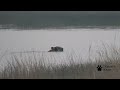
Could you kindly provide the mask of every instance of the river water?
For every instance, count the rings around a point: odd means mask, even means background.
[[[19,58],[24,58],[23,61],[26,60],[31,60],[27,57],[31,55],[31,59],[34,53],[38,59],[39,57],[38,61],[43,55],[44,59],[41,59],[47,61],[47,63],[49,59],[49,63],[54,64],[67,63],[68,58],[73,55],[74,56],[78,59],[76,59],[76,62],[81,62],[80,59],[81,56],[83,59],[82,63],[83,62],[87,60],[89,53],[88,54],[91,45],[91,50],[93,57],[94,57],[95,50],[97,50],[97,47],[100,47],[102,42],[109,44],[111,43],[115,44],[119,46],[119,31],[120,29],[98,29],[100,28],[88,29],[83,28],[79,29],[61,29],[57,30],[53,29],[49,30],[26,30],[22,31],[12,30],[1,30],[0,33],[0,61],[2,65],[7,60],[11,61],[10,56],[13,54],[17,56]],[[47,52],[51,47],[55,47],[53,46],[60,46],[64,48],[64,52],[54,53],[56,52]],[[22,56],[20,56],[21,54],[22,52]],[[35,52],[32,52],[33,51]]]

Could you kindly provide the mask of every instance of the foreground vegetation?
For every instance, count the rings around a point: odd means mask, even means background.
[[[82,64],[84,63],[78,63],[76,64],[74,59],[73,56],[70,56],[69,59],[69,63],[67,64],[61,64],[57,66],[52,65],[46,66],[44,61],[42,59],[44,58],[39,58],[39,62],[36,61],[36,58],[34,58],[34,63],[32,62],[24,62],[26,61],[19,58],[15,55],[12,56],[12,58],[13,62],[8,62],[6,67],[2,70],[1,69],[0,75],[0,79],[115,79],[120,78],[120,48],[115,46],[116,45],[110,44],[112,45],[103,44],[103,48],[101,48],[96,52],[97,56],[97,59],[95,56],[95,62],[92,62],[90,57],[88,57],[89,61],[89,62]],[[101,71],[98,71],[97,67],[99,66],[97,65],[101,65],[102,69]],[[83,60],[81,59],[83,58],[79,58],[79,61]],[[89,52],[90,54],[90,49],[92,48],[89,48]]]

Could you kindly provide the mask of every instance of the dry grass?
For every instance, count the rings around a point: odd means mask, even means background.
[[[12,55],[12,62],[8,62],[6,67],[0,72],[0,79],[111,79],[120,78],[120,48],[118,48],[113,44],[110,45],[103,43],[103,48],[99,48],[99,50],[95,53],[99,56],[96,58],[95,57],[96,62],[88,62],[84,64],[80,63],[75,64],[76,56],[75,54],[74,54],[70,56],[69,54],[67,58],[69,60],[69,64],[61,64],[57,66],[53,66],[53,65],[46,66],[44,61],[45,57],[43,56],[39,57],[41,58],[36,58],[35,53],[33,53],[34,58],[33,57],[32,59],[34,59],[34,64],[32,61],[28,61],[30,62],[25,61],[25,58],[23,59],[18,58],[16,55]],[[106,66],[114,66],[110,71],[106,70],[98,71],[96,67],[99,65]],[[89,52],[89,56],[90,54],[91,46],[90,45]],[[79,61],[83,60],[82,59],[80,56]],[[90,56],[88,58],[90,61]],[[39,59],[39,62],[36,60]],[[30,60],[31,58],[30,56],[29,58]]]

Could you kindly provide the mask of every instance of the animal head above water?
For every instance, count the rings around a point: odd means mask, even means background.
[[[63,52],[63,48],[58,46],[54,47],[51,47],[51,50],[47,51],[50,52]]]

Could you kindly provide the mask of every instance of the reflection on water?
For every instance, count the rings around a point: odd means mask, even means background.
[[[46,31],[42,30],[24,31],[0,31],[0,57],[1,61],[5,60],[6,58],[9,59],[8,57],[13,53],[11,52],[15,52],[32,51],[30,50],[39,51],[39,53],[36,53],[37,57],[41,57],[42,54],[45,58],[44,60],[50,60],[46,62],[55,63],[60,62],[58,63],[67,62],[66,59],[69,52],[69,56],[73,54],[75,54],[77,59],[79,59],[80,55],[83,59],[87,57],[91,45],[91,53],[94,55],[95,50],[97,50],[97,47],[101,46],[102,43],[100,42],[110,43],[114,43],[119,46],[119,29],[112,30],[96,29],[80,29],[82,30],[76,29],[77,30],[72,29],[67,31],[63,30],[55,31],[56,30],[51,31],[47,30]],[[64,48],[64,52],[56,53],[46,52],[53,46],[60,46]],[[28,56],[31,56],[31,58],[33,58],[31,53],[29,52],[26,54],[24,53],[22,54],[24,58],[27,58],[24,60],[28,60]],[[18,57],[20,58],[20,53],[16,53]],[[29,55],[27,56],[25,55]],[[92,55],[91,56],[92,58]]]

